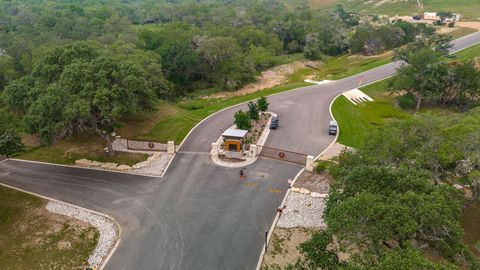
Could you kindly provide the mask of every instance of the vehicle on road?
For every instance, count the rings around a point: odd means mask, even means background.
[[[415,20],[419,20],[423,19],[421,15],[415,15],[411,17],[413,18],[411,19]]]
[[[338,126],[336,121],[330,121],[329,128],[329,135],[335,135],[337,134]]]
[[[272,129],[277,129],[279,124],[279,121],[278,116],[273,116],[271,121],[270,126],[269,128]]]

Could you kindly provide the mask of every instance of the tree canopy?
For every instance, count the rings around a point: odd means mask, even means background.
[[[139,64],[125,58],[104,53],[98,44],[89,42],[74,42],[70,44],[49,50],[36,62],[30,75],[12,83],[5,89],[4,98],[10,109],[25,112],[25,121],[29,132],[39,134],[44,142],[50,143],[55,139],[82,133],[97,133],[106,140],[110,154],[112,151],[110,138],[122,117],[142,109],[150,107],[155,99],[155,93],[152,81],[148,80],[148,75]]]

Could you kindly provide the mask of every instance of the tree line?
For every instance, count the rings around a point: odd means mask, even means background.
[[[307,58],[314,59],[351,52],[376,53],[410,42],[413,36],[419,33],[433,33],[430,28],[401,22],[386,26],[360,25],[357,17],[348,13],[339,5],[329,10],[311,10],[303,0],[291,1],[252,0],[246,1],[155,1],[151,0],[113,1],[100,1],[86,0],[79,3],[65,0],[35,1],[10,0],[0,2],[0,88],[1,102],[8,110],[24,120],[24,130],[39,135],[44,143],[51,143],[57,139],[83,133],[95,133],[104,138],[110,148],[111,136],[123,117],[150,108],[157,99],[172,99],[189,94],[199,89],[215,91],[237,89],[254,79],[259,71],[288,61],[289,54],[303,53]]]
[[[463,115],[453,115],[423,114],[407,120],[391,122],[375,130],[364,144],[353,152],[345,152],[339,156],[339,165],[329,167],[334,178],[324,214],[324,218],[327,225],[327,230],[315,232],[308,241],[300,245],[300,251],[304,257],[285,269],[468,269],[478,269],[480,265],[479,261],[463,242],[464,231],[460,225],[462,210],[480,197],[480,159],[478,158],[480,133],[480,110],[477,108]],[[467,186],[470,192],[466,193],[453,187],[454,183]],[[444,259],[440,261],[431,261],[426,254],[438,254]],[[349,260],[340,260],[339,252],[350,253]]]

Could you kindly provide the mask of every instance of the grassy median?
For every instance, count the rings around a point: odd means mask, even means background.
[[[98,238],[98,231],[89,225],[66,217],[48,212],[45,208],[47,201],[31,195],[0,186],[0,260],[2,269],[28,270],[37,269],[83,269],[88,265],[87,260],[96,245]]]

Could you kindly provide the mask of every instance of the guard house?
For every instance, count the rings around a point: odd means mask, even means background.
[[[244,141],[246,135],[248,131],[249,130],[244,130],[231,128],[224,131],[222,135],[224,142],[224,147],[225,151],[238,152],[239,152],[243,151]]]

